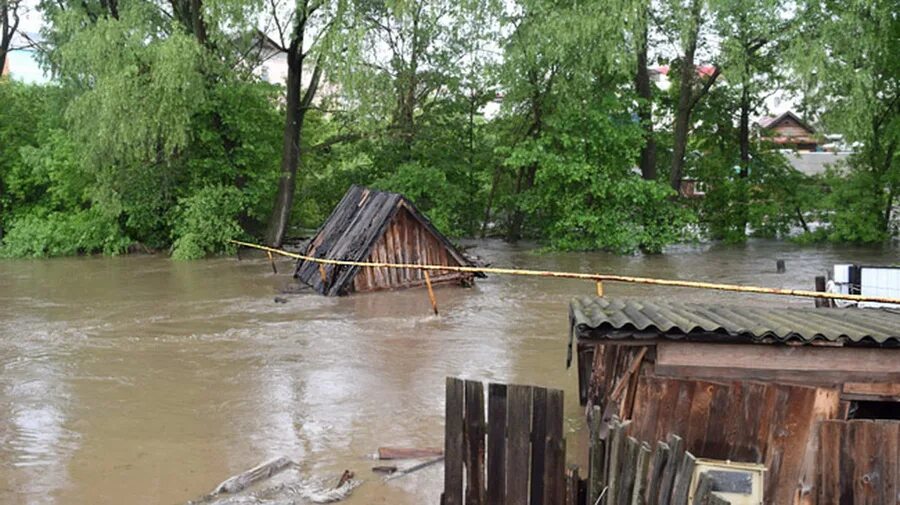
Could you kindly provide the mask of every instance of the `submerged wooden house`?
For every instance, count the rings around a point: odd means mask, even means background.
[[[652,447],[675,434],[683,448],[695,457],[765,466],[763,500],[753,503],[790,504],[900,504],[900,312],[874,309],[812,309],[736,307],[584,297],[573,300],[570,306],[570,360],[577,353],[580,398],[590,417],[600,416],[604,424],[614,416],[627,421],[627,435]],[[656,503],[656,495],[645,503]]]
[[[348,191],[312,239],[305,252],[306,256],[335,260],[378,263],[419,264],[475,267],[474,263],[469,260],[406,198],[400,194],[374,190],[354,185]],[[424,285],[425,281],[424,270],[411,268],[366,267],[328,264],[299,260],[293,276],[325,296],[337,296],[360,292],[405,288]],[[468,272],[429,270],[430,279],[433,284],[448,283],[470,285],[475,277],[484,275]]]

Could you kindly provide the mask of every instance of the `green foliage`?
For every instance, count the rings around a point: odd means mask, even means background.
[[[868,170],[857,167],[844,176],[837,170],[831,170],[826,174],[825,181],[830,190],[827,204],[831,212],[827,236],[829,240],[837,242],[866,243],[884,242],[890,238],[892,230],[885,227],[884,219],[885,207],[885,197],[879,189],[883,185],[878,180],[878,173]]]
[[[16,257],[33,256],[37,257],[73,255],[96,252],[113,255],[123,252],[130,242],[127,238],[123,237],[117,222],[96,209],[46,213],[39,211],[26,214],[11,221],[9,233],[4,237],[5,245],[0,251],[5,256]]]
[[[811,109],[820,115],[824,125],[845,135],[848,142],[857,142],[857,152],[846,174],[839,175],[834,171],[828,178],[834,197],[830,199],[833,215],[829,236],[832,240],[858,242],[881,242],[897,233],[893,210],[900,202],[900,57],[900,19],[895,1],[830,1],[823,2],[813,1],[799,3],[806,43],[796,45],[793,60],[795,68],[808,92],[807,97]]]
[[[199,259],[212,253],[233,252],[235,247],[227,242],[239,237],[242,232],[238,219],[243,206],[242,195],[236,188],[218,185],[202,188],[190,197],[181,199],[176,209],[178,217],[173,230],[174,244],[172,258],[179,260]]]
[[[681,199],[663,182],[640,179],[635,169],[645,134],[635,117],[640,101],[634,89],[636,43],[649,31],[652,56],[676,69],[679,61],[665,61],[665,44],[678,44],[692,23],[682,2],[531,0],[326,1],[319,3],[307,27],[308,63],[317,62],[325,69],[320,93],[304,113],[296,196],[291,217],[293,230],[318,227],[351,183],[405,193],[448,235],[504,234],[508,239],[531,238],[555,249],[659,252],[697,228],[716,240],[743,241],[748,234],[780,238],[802,232],[799,241],[879,242],[897,235],[895,208],[900,201],[900,127],[898,19],[892,2],[703,0],[700,51],[723,75],[693,108],[684,173],[704,183],[705,198]],[[296,12],[297,3],[222,0],[119,2],[43,2],[43,61],[55,76],[52,84],[36,86],[0,81],[0,255],[119,254],[138,243],[185,260],[229,251],[228,240],[240,236],[261,238],[280,179],[286,89],[260,81],[252,72],[259,63],[258,28],[269,16]],[[857,145],[852,163],[821,178],[809,178],[791,169],[785,157],[750,133],[749,152],[740,148],[739,110],[761,115],[763,99],[773,88],[786,86],[806,91],[806,116]],[[675,110],[677,81],[668,94],[654,89],[654,132],[661,181],[671,163],[674,140],[667,120]]]
[[[434,166],[424,166],[417,163],[407,163],[402,165],[389,177],[374,183],[377,188],[401,193],[411,199],[421,211],[425,213],[437,228],[451,236],[459,236],[463,234],[458,218],[460,209],[465,205],[466,200],[463,188],[452,184],[448,181],[445,173]]]

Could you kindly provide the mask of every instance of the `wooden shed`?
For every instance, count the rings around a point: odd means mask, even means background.
[[[826,309],[737,307],[586,297],[573,300],[570,306],[570,332],[569,363],[577,353],[580,398],[590,416],[628,420],[627,435],[652,445],[675,434],[683,439],[684,449],[697,457],[766,465],[764,504],[900,504],[900,312],[875,309]]]
[[[400,194],[374,190],[355,185],[350,188],[311,241],[305,252],[306,256],[336,260],[379,263],[443,265],[452,266],[477,266],[469,260],[406,198]],[[315,262],[299,260],[295,269],[294,277],[324,295],[337,296],[358,292],[405,288],[424,285],[425,279],[423,270],[319,264]],[[475,277],[484,275],[465,272],[430,270],[431,283],[455,283],[461,285],[470,285]]]

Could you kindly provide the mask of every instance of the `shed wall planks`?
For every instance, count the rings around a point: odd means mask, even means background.
[[[809,443],[816,440],[815,433],[817,422],[837,415],[839,400],[837,391],[799,386],[745,382],[728,383],[664,378],[646,375],[639,378],[630,435],[649,443],[665,439],[670,433],[685,434],[683,449],[698,457],[766,464],[769,471],[766,482],[766,503],[791,503],[798,492],[801,480],[812,461]],[[663,477],[671,480],[672,474]]]
[[[819,427],[820,444],[817,461],[817,496],[819,505],[836,503],[856,505],[865,504],[877,504],[896,505],[900,502],[900,450],[897,443],[900,438],[900,421],[853,420],[849,421],[830,420],[822,422]]]
[[[379,263],[400,263],[460,266],[456,260],[448,255],[445,246],[411,215],[405,208],[400,208],[390,223],[385,232],[376,242],[369,257],[365,261]],[[360,267],[353,282],[353,290],[359,292],[410,287],[424,284],[424,271],[417,269],[406,269],[379,267]],[[460,281],[473,277],[468,273],[438,270],[429,272],[434,283]]]

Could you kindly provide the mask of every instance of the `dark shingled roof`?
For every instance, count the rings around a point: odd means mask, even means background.
[[[447,238],[437,230],[425,216],[408,200],[400,194],[370,189],[353,184],[310,242],[306,255],[321,258],[350,261],[365,261],[401,206],[405,208],[446,247],[448,254],[462,266],[476,266],[459,252]],[[324,265],[329,283],[323,284],[317,263],[298,260],[294,274],[295,278],[312,287],[321,294],[333,296],[346,294],[359,267],[338,265]]]
[[[570,305],[570,323],[573,336],[583,339],[693,339],[706,341],[715,340],[755,343],[788,342],[811,343],[817,341],[825,341],[847,345],[900,346],[900,313],[894,310],[880,309],[840,309],[743,307],[683,303],[653,302],[587,296],[574,299]]]

